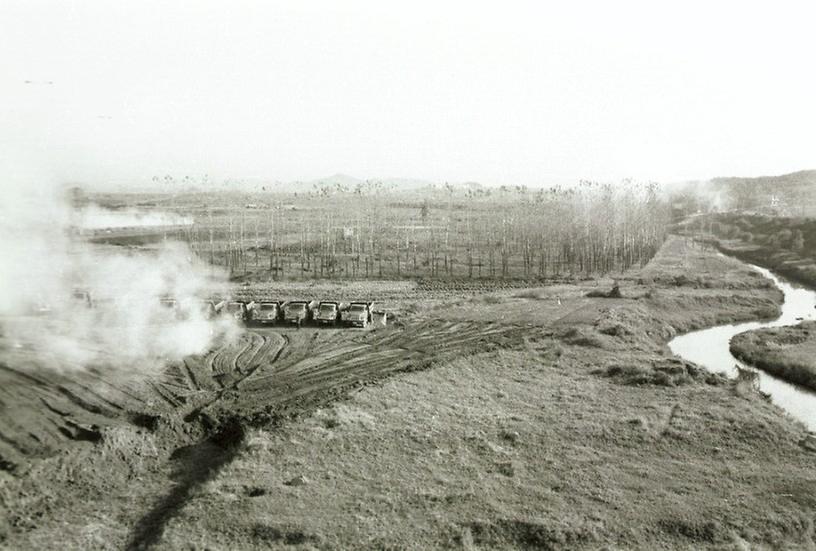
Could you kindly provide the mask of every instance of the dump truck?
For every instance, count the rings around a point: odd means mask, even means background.
[[[197,304],[202,317],[207,320],[213,319],[216,315],[216,306],[214,302],[210,300],[200,300]]]
[[[252,301],[247,307],[249,314],[249,320],[255,323],[264,324],[274,324],[280,319],[282,311],[280,302],[276,301]]]
[[[349,307],[342,312],[341,319],[346,325],[354,326],[367,327],[372,321],[372,312],[373,302],[356,301],[350,303]]]
[[[295,324],[299,327],[310,320],[313,310],[317,304],[313,301],[311,302],[303,301],[291,301],[284,304],[283,309],[283,321]]]
[[[248,318],[248,312],[246,303],[242,301],[223,301],[216,306],[217,314],[228,317],[232,317],[236,320],[246,322]]]
[[[216,305],[212,300],[204,299],[184,299],[180,301],[170,298],[160,299],[161,304],[166,307],[175,309],[177,318],[183,320],[202,320],[212,320],[216,315]]]
[[[159,299],[160,305],[167,310],[169,314],[173,317],[177,319],[182,319],[184,316],[182,311],[177,300],[173,298],[164,297]]]
[[[76,288],[72,290],[72,299],[78,303],[88,308],[92,308],[94,304],[90,291],[82,289]]]
[[[341,313],[345,305],[335,301],[321,301],[315,310],[313,318],[316,323],[327,325],[336,325],[341,319]]]

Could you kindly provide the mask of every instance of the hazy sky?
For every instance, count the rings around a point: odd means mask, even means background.
[[[816,2],[685,1],[429,2],[190,2],[1,0],[0,15],[0,151],[21,153],[67,180],[139,183],[156,174],[306,180],[341,172],[363,177],[405,176],[438,180],[536,184],[584,178],[614,180],[626,177],[661,180],[783,173],[816,166]]]

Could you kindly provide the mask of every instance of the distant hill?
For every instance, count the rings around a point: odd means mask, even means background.
[[[713,179],[708,183],[712,191],[723,193],[729,200],[729,207],[739,209],[766,211],[776,214],[791,216],[816,216],[816,170],[804,170],[784,175],[753,177],[722,177]]]

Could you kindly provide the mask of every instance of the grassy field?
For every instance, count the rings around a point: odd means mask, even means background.
[[[731,342],[731,352],[739,359],[762,369],[785,380],[816,390],[816,322],[803,322],[802,324],[792,327],[769,328],[740,334],[734,337]]]
[[[248,333],[245,343],[185,362],[187,375],[172,369],[133,395],[144,400],[153,387],[153,407],[127,424],[109,420],[98,441],[71,446],[1,482],[0,540],[7,549],[49,548],[57,544],[66,549],[701,549],[812,549],[816,482],[812,474],[813,454],[799,445],[806,431],[758,394],[673,357],[665,344],[676,333],[716,324],[776,315],[782,297],[771,284],[740,263],[673,236],[648,266],[620,277],[541,287],[496,289],[488,293],[438,289],[411,303],[417,282],[390,292],[400,312],[397,325],[363,334],[313,330]],[[591,298],[592,291],[608,291],[617,282],[621,298]],[[178,394],[184,378],[198,387]],[[380,282],[386,301],[388,283]]]

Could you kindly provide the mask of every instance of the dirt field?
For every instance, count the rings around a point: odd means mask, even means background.
[[[269,328],[247,330],[237,342],[182,361],[147,379],[102,370],[57,374],[28,365],[25,352],[7,341],[0,369],[1,545],[8,549],[68,548],[73,549],[457,548],[462,549],[642,548],[799,548],[813,545],[813,454],[798,445],[805,431],[768,402],[692,365],[671,358],[665,342],[678,332],[724,322],[773,316],[781,298],[771,285],[737,262],[694,248],[681,238],[671,238],[651,264],[618,278],[623,298],[586,298],[587,291],[611,289],[612,279],[523,289],[424,288],[421,283],[400,282],[393,290],[382,281],[377,298],[397,319],[389,328],[373,330]],[[371,282],[343,286],[344,293],[362,293]]]

